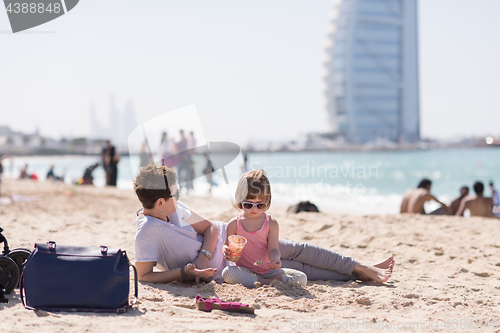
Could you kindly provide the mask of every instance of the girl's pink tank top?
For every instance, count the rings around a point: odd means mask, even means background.
[[[270,262],[268,255],[268,245],[269,223],[270,215],[266,213],[266,217],[262,226],[259,230],[251,232],[247,232],[243,227],[241,223],[240,214],[237,215],[237,234],[247,238],[247,243],[243,249],[240,259],[236,264],[238,266],[244,267],[258,274],[265,274],[271,270],[265,265]],[[265,264],[263,266],[255,265],[253,264],[257,261],[261,261]]]

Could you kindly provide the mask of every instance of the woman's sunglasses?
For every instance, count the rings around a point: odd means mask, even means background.
[[[172,198],[172,197],[176,199],[177,200],[179,200],[180,195],[180,191],[179,188],[175,194],[171,194],[170,196],[166,197],[166,199]],[[162,196],[160,196],[158,197],[152,201],[153,205],[158,199],[163,198],[165,197]]]
[[[260,210],[264,209],[267,206],[268,202],[259,202],[255,203],[243,201],[241,201],[241,202],[243,209],[249,210],[253,208],[255,206]]]

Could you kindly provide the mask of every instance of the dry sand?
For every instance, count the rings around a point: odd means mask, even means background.
[[[360,216],[340,214],[302,213],[287,216],[284,207],[273,206],[269,212],[280,222],[281,237],[317,244],[368,263],[379,261],[394,253],[396,261],[393,277],[386,284],[327,281],[310,281],[305,288],[278,283],[253,289],[232,285],[214,283],[195,285],[177,283],[161,284],[139,283],[139,301],[135,308],[124,315],[80,313],[45,314],[24,309],[20,302],[18,288],[8,296],[9,304],[0,303],[0,332],[131,332],[135,331],[152,332],[300,331],[376,331],[392,327],[393,331],[419,332],[424,331],[471,331],[500,332],[500,240],[500,221],[496,219],[406,215],[374,215]],[[90,246],[105,245],[126,250],[130,259],[134,258],[135,211],[140,207],[133,193],[109,188],[78,187],[71,196],[64,195],[69,185],[4,179],[1,193],[34,196],[38,200],[31,202],[17,202],[0,207],[1,226],[11,248],[20,247],[33,248],[34,243],[53,240],[60,244]],[[255,315],[229,313],[218,311],[207,313],[195,310],[194,296],[198,295],[251,304],[256,308]],[[216,199],[183,196],[182,200],[195,211],[207,217],[213,215],[222,204]],[[235,213],[230,211],[215,218],[228,221]],[[479,322],[497,327],[478,328]]]

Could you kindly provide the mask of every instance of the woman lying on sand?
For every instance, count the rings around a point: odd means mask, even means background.
[[[209,221],[192,211],[184,204],[178,200],[180,195],[176,182],[176,175],[174,169],[149,165],[141,170],[136,177],[134,185],[135,192],[143,207],[137,214],[135,244],[135,262],[140,282],[167,283],[172,281],[199,278],[207,279],[212,278],[218,283],[222,282],[221,274],[223,269],[230,264],[222,249],[226,236],[226,224],[219,221]],[[294,269],[304,272],[310,280],[336,280],[340,281],[357,280],[383,282],[387,281],[391,275],[394,263],[392,256],[377,264],[371,265],[360,264],[354,259],[315,245],[280,239],[279,244],[282,267]],[[155,266],[161,271],[154,271]]]

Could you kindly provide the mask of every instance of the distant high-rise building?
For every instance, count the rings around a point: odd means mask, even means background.
[[[128,137],[131,133],[137,126],[137,122],[133,102],[132,100],[129,100],[126,105],[123,114],[122,118],[123,120],[121,138],[121,144],[125,145],[125,147],[128,143]]]
[[[334,132],[345,137],[349,142],[364,143],[381,138],[393,141],[413,142],[419,139],[420,126],[419,115],[417,5],[417,0],[337,0],[334,4],[333,14],[328,39],[326,68],[327,72],[325,77],[327,106],[331,125]]]
[[[110,99],[110,107],[108,116],[109,120],[108,126],[102,126],[96,116],[95,108],[92,104],[90,111],[91,137],[93,139],[110,139],[114,145],[121,147],[126,147],[128,143],[128,136],[136,126],[136,116],[132,100],[128,101],[123,112],[119,112],[115,105],[113,96],[111,94]]]
[[[91,138],[94,139],[103,139],[107,137],[107,135],[103,127],[99,121],[96,116],[95,107],[94,105],[91,105],[90,112],[90,118]]]
[[[120,115],[115,105],[113,95],[110,95],[110,101],[108,119],[109,119],[108,126],[108,137],[112,142],[114,144],[119,144],[120,138],[120,129],[122,122],[120,118]]]

